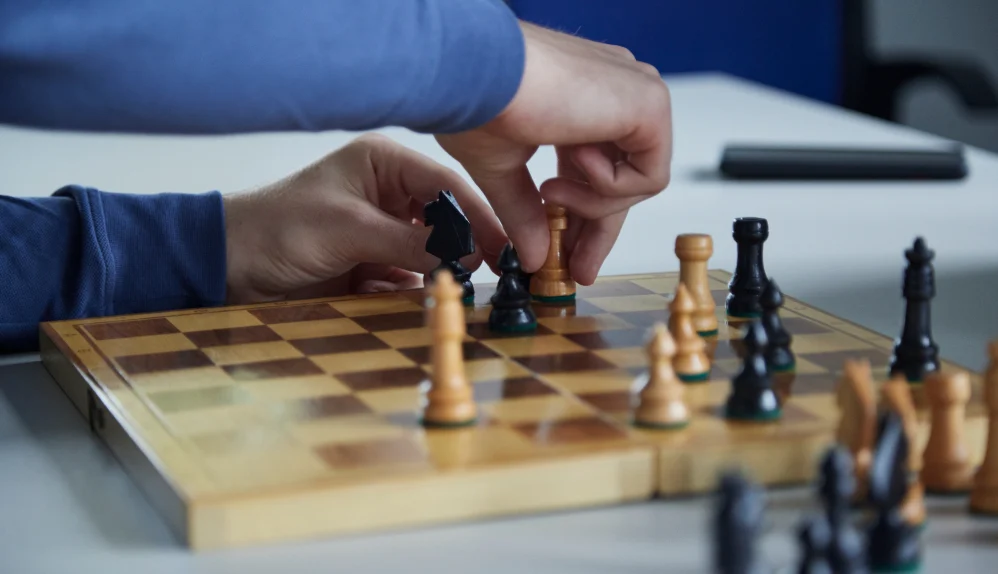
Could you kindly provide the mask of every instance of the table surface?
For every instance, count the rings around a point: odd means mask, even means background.
[[[634,209],[601,274],[678,270],[672,250],[675,234],[696,231],[715,236],[713,267],[733,269],[736,251],[730,238],[732,218],[749,215],[767,217],[771,231],[765,254],[767,270],[788,294],[891,336],[901,326],[903,252],[919,234],[936,250],[937,295],[933,308],[934,334],[944,356],[978,370],[984,365],[986,341],[998,335],[998,244],[993,237],[998,217],[998,156],[968,148],[969,178],[958,182],[805,183],[737,182],[720,180],[715,171],[724,144],[740,142],[926,146],[941,143],[935,138],[721,75],[666,77],[673,94],[675,142],[672,183],[666,192]],[[195,555],[182,548],[107,450],[88,435],[82,420],[33,355],[0,359],[0,570],[20,573],[76,570],[110,572],[258,572],[463,571],[600,572],[708,572],[710,499],[696,498],[481,522]],[[356,134],[276,134],[202,138],[72,134],[0,128],[0,194],[45,196],[68,182],[131,193],[246,189],[282,177],[352,139]],[[930,500],[930,527],[926,533],[926,571],[984,572],[998,559],[998,522],[968,517],[964,500]],[[813,510],[814,498],[808,488],[769,492],[770,507],[761,549],[767,561],[777,567],[790,566],[797,555],[793,530],[802,513]],[[389,128],[386,134],[464,173],[429,137]],[[529,164],[538,183],[555,174],[555,154],[543,148]],[[483,269],[475,281],[492,281],[495,276]]]

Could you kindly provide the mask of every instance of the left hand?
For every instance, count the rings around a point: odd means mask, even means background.
[[[440,261],[424,250],[431,229],[423,225],[423,204],[435,200],[440,189],[450,190],[470,220],[477,250],[461,262],[473,272],[486,259],[492,263],[508,240],[490,207],[457,173],[381,135],[365,135],[293,175],[254,191],[223,196],[226,223],[228,303],[235,304],[417,288]]]

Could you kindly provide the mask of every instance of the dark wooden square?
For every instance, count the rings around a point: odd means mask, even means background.
[[[608,413],[621,413],[630,411],[632,403],[632,394],[626,391],[611,391],[606,392],[579,394],[580,399],[601,411]]]
[[[369,333],[321,337],[290,340],[290,344],[307,356],[373,350],[391,348],[386,343]]]
[[[465,361],[480,359],[496,358],[500,355],[488,347],[477,341],[462,342],[463,356]],[[399,349],[396,350],[417,364],[428,364],[431,360],[431,353],[432,347],[428,346],[422,346],[418,347],[414,347]]]
[[[529,356],[518,357],[514,359],[528,369],[541,374],[586,371],[591,370],[614,369],[615,365],[590,352],[584,351],[571,353],[560,353],[547,355]]]
[[[647,343],[648,329],[613,329],[596,332],[568,333],[561,336],[590,350],[619,348],[642,347]]]
[[[784,317],[782,322],[787,331],[794,335],[802,335],[828,333],[834,332],[832,329],[802,317]]]
[[[222,367],[231,377],[237,380],[253,380],[273,378],[324,374],[321,369],[307,358],[292,358],[249,363],[229,365]]]
[[[668,324],[669,312],[665,309],[655,309],[657,310],[625,312],[614,313],[614,315],[635,326],[640,328],[647,329],[651,327],[656,323],[660,322],[667,325]]]
[[[89,324],[84,327],[95,340],[102,340],[126,338],[177,333],[181,331],[165,318],[152,319],[137,320],[118,322]]]
[[[251,343],[269,342],[282,340],[280,336],[268,327],[263,325],[255,326],[228,328],[189,332],[185,333],[186,337],[198,347],[203,348]]]
[[[331,395],[327,396],[313,397],[291,401],[278,406],[281,413],[296,420],[307,420],[339,416],[366,414],[372,412],[370,408],[355,396],[351,395]]]
[[[321,303],[314,304],[290,305],[255,309],[248,311],[262,322],[266,324],[274,324],[331,319],[342,318],[343,314],[337,311],[327,304]]]
[[[401,367],[403,368],[384,369],[372,371],[362,371],[336,374],[336,378],[355,391],[366,391],[393,388],[414,387],[424,380],[428,379],[429,375],[419,367]]]
[[[784,394],[789,394],[790,397],[801,395],[828,394],[834,393],[838,382],[838,377],[832,373],[810,374],[782,373],[775,373],[773,377],[775,387],[779,388]]]
[[[352,320],[366,330],[373,332],[404,329],[409,329],[422,327],[426,325],[426,319],[425,312],[421,311],[408,311],[404,312],[353,317]]]
[[[584,417],[578,418],[548,422],[519,424],[511,427],[536,443],[555,446],[564,444],[583,443],[607,440],[619,440],[627,437],[627,433],[620,428],[598,417]]]
[[[475,402],[493,402],[506,399],[511,399],[558,394],[558,391],[542,381],[533,377],[520,377],[511,379],[483,381],[474,384]]]
[[[341,469],[347,469],[365,467],[390,466],[419,463],[427,460],[427,456],[421,448],[412,441],[404,438],[389,438],[387,439],[373,440],[339,444],[332,443],[316,447],[315,451],[330,467]]]
[[[551,329],[539,324],[536,330],[528,333],[511,333],[495,332],[491,330],[487,322],[475,322],[467,324],[467,333],[476,339],[483,340],[532,336],[549,335],[555,333]]]
[[[115,359],[121,369],[130,375],[205,367],[213,365],[212,361],[200,350],[183,350],[148,354],[124,356]]]
[[[176,390],[162,391],[148,394],[150,399],[162,413],[171,413],[244,403],[249,401],[248,395],[236,385],[227,385],[226,386]]]

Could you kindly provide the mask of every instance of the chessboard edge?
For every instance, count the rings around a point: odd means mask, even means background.
[[[41,363],[58,387],[76,409],[93,434],[100,440],[122,466],[125,473],[144,495],[146,499],[160,514],[175,536],[185,540],[189,531],[187,507],[181,494],[156,466],[153,460],[113,413],[105,393],[75,361],[75,355],[48,325],[43,325],[39,332],[39,346]]]

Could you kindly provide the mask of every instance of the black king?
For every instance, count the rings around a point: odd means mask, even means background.
[[[927,373],[938,370],[938,347],[932,339],[931,328],[930,301],[935,296],[934,273],[931,263],[935,253],[927,247],[923,238],[917,237],[911,249],[906,250],[905,254],[908,264],[904,272],[903,295],[906,301],[906,308],[903,329],[900,338],[896,340],[890,366],[890,376],[902,373],[910,383],[921,383]]]

